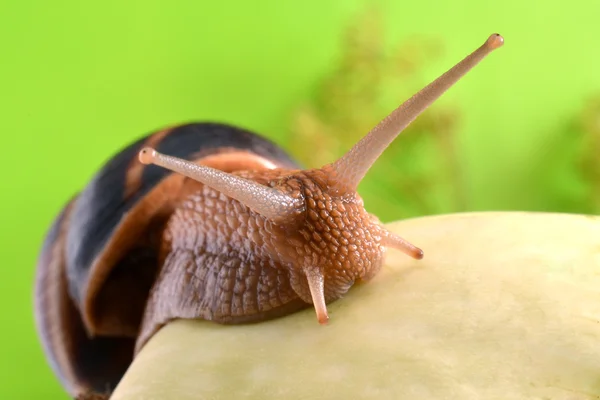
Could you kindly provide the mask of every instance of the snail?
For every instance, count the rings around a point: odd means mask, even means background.
[[[478,48],[391,113],[338,160],[317,169],[302,169],[283,149],[260,135],[231,125],[216,123],[190,123],[159,131],[135,141],[109,160],[80,193],[72,197],[51,225],[38,258],[34,290],[35,322],[45,355],[65,390],[75,398],[108,398],[134,358],[153,334],[172,319],[202,319],[222,324],[255,323],[284,316],[312,306],[319,324],[328,323],[327,305],[343,296],[355,283],[368,281],[381,269],[387,247],[397,249],[416,259],[423,258],[423,250],[384,228],[375,215],[366,211],[356,188],[374,162],[399,133],[456,82],[505,40],[494,33]]]

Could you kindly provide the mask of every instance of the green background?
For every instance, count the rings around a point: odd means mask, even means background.
[[[83,186],[106,159],[135,138],[166,125],[194,120],[210,119],[241,125],[270,137],[287,148],[290,136],[290,121],[294,108],[309,99],[317,82],[331,67],[340,53],[340,35],[350,19],[364,10],[365,0],[253,1],[113,1],[94,2],[66,1],[4,1],[0,3],[0,102],[3,126],[2,191],[0,215],[2,328],[0,335],[0,399],[62,399],[67,398],[46,363],[35,334],[32,316],[32,284],[37,254],[46,230],[66,200]],[[385,17],[387,39],[399,39],[415,33],[444,38],[444,56],[421,72],[429,82],[485,40],[488,35],[497,31],[505,37],[506,43],[442,98],[441,103],[460,104],[463,114],[457,143],[464,170],[469,210],[533,210],[578,211],[560,200],[561,196],[579,190],[576,181],[555,190],[553,182],[570,179],[567,168],[540,179],[566,160],[556,155],[563,134],[589,97],[600,91],[600,53],[598,49],[600,4],[597,0],[562,2],[508,0],[497,2],[457,0],[449,2],[417,2],[379,1]]]

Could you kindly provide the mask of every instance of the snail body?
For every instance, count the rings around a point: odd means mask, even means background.
[[[317,169],[303,169],[278,146],[259,135],[234,126],[211,123],[192,123],[166,129],[139,139],[111,158],[80,193],[70,200],[49,229],[38,260],[35,288],[35,312],[37,329],[48,360],[68,393],[75,398],[107,396],[119,381],[134,358],[156,331],[173,319],[203,319],[225,324],[253,323],[281,317],[313,305],[319,324],[328,323],[327,304],[342,297],[355,283],[371,279],[381,269],[387,247],[397,248],[415,259],[423,258],[423,251],[385,229],[375,216],[366,211],[356,188],[372,164],[398,134],[427,107],[503,41],[499,35],[491,35],[484,45],[398,108],[337,161]]]
[[[110,159],[80,193],[69,201],[53,223],[46,236],[38,262],[35,290],[36,323],[45,352],[68,392],[79,393],[83,390],[103,391],[116,384],[131,361],[137,334],[148,295],[159,266],[160,246],[162,231],[178,200],[177,191],[193,182],[159,167],[140,164],[137,156],[142,146],[150,144],[185,159],[198,160],[225,170],[237,170],[242,165],[251,168],[298,168],[297,164],[275,145],[251,132],[221,124],[199,123],[183,125],[153,133],[131,144]]]

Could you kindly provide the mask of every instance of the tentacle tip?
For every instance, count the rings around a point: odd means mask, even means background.
[[[423,259],[424,255],[424,251],[418,248],[416,248],[412,256],[414,257],[412,258],[419,260]]]
[[[487,48],[491,49],[489,50],[494,50],[501,47],[504,43],[504,39],[500,34],[496,33],[490,35],[485,44]]]
[[[317,316],[317,319],[320,325],[327,325],[329,321],[329,316],[326,314],[322,314]]]
[[[149,147],[145,147],[147,148],[143,148],[139,153],[139,156],[138,156],[141,163],[145,164],[149,164],[153,163],[157,153],[156,150],[153,149]]]

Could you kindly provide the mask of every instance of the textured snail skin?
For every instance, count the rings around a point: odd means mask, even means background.
[[[149,299],[136,352],[158,328],[173,318],[200,318],[221,323],[255,322],[288,314],[310,305],[312,301],[304,270],[298,266],[314,265],[324,277],[324,295],[328,303],[340,298],[357,281],[374,276],[381,266],[385,250],[381,243],[381,234],[371,215],[364,211],[360,197],[354,193],[334,198],[320,188],[327,187],[327,176],[319,170],[299,171],[272,170],[259,173],[246,172],[239,175],[279,189],[295,198],[302,198],[307,208],[298,218],[285,224],[277,224],[253,212],[239,203],[205,186],[187,187],[190,193],[175,211],[166,226],[162,268]]]

